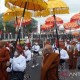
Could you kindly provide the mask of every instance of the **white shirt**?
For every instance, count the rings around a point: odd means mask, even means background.
[[[65,40],[65,46],[67,46],[67,42]]]
[[[54,43],[52,46],[53,51],[55,51],[57,47],[56,46]]]
[[[28,49],[29,50],[24,50],[24,54],[25,54],[26,61],[30,61],[31,59],[32,54],[30,50]]]
[[[69,51],[71,49],[71,45],[67,44],[67,50]]]
[[[40,49],[40,46],[38,45],[34,45],[32,48],[33,51],[37,51],[37,53]]]
[[[69,56],[66,50],[62,49],[60,51],[60,59],[69,59]],[[57,50],[54,52],[59,54],[59,50]]]
[[[76,47],[79,52],[80,50],[80,43],[76,44]]]
[[[13,71],[22,71],[23,72],[26,68],[26,60],[24,56],[21,55],[17,57],[13,57],[12,63]]]
[[[30,43],[30,40],[27,38],[25,42],[26,43]]]

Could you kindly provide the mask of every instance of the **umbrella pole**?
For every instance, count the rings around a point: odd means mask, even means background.
[[[20,39],[21,29],[23,18],[24,16],[27,3],[26,1],[24,8],[24,9],[21,20],[19,29],[16,41],[14,47],[14,52],[12,53],[14,53],[16,49],[17,42],[19,39],[19,45],[20,43]]]
[[[70,28],[70,42],[71,40],[71,26]]]
[[[56,35],[58,43],[58,45],[59,55],[60,57],[60,50],[59,39],[57,27],[56,21],[56,17],[54,13],[53,17],[54,15],[54,23],[56,30]]]
[[[25,11],[27,3],[26,1],[25,4],[22,16],[19,29],[19,38],[18,36],[19,40],[19,44],[20,43],[20,39],[21,31],[22,22],[25,14]]]
[[[20,45],[20,41],[21,29],[22,23],[24,16],[27,3],[26,1],[24,8],[24,9],[21,20],[19,30],[18,35],[16,41],[17,42],[19,38],[19,43]]]
[[[56,21],[56,17],[54,13],[53,17],[54,15],[54,23],[56,30],[56,35],[58,43],[58,44],[59,56],[60,58],[60,50],[59,39],[57,27]],[[59,77],[57,72],[57,79],[59,80]],[[57,71],[58,73],[58,68]]]

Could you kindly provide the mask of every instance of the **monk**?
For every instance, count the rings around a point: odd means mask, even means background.
[[[39,80],[59,80],[58,75],[58,67],[60,59],[59,60],[59,55],[58,54],[53,52],[51,45],[47,44],[46,44],[43,50],[43,60],[41,68],[41,79]]]
[[[69,55],[69,69],[76,69],[77,66],[75,65],[77,65],[78,53],[77,49],[75,47],[76,43],[75,45],[75,41],[74,43],[72,40],[70,50],[67,50],[67,51]]]
[[[9,60],[10,59],[9,52],[5,47],[4,49],[3,43],[4,42],[0,41],[0,80],[9,80],[8,77],[8,72],[7,74],[6,69],[8,65],[7,63]]]

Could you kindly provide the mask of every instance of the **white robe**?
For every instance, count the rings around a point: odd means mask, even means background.
[[[7,72],[10,72],[11,70],[15,71],[19,71],[24,72],[26,68],[26,60],[24,56],[22,55],[17,56],[19,57],[13,57],[13,59],[11,61],[11,68],[8,67],[7,70]]]
[[[26,61],[30,61],[31,59],[32,54],[30,50],[24,50],[24,54],[26,59]]]

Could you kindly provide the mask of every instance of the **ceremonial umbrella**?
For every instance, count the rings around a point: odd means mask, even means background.
[[[60,48],[59,43],[59,39],[57,27],[56,18],[55,14],[68,14],[69,13],[69,9],[66,3],[61,0],[50,0],[46,3],[48,4],[47,8],[50,9],[51,13],[52,14],[53,14],[54,20],[54,24],[56,31],[57,41],[58,43],[59,53],[60,55],[60,50],[59,46]]]
[[[40,10],[40,11],[45,9],[47,5],[46,2],[45,2],[42,0],[5,0],[5,3],[7,7],[11,7],[9,5],[10,3],[16,6],[18,6],[22,8],[24,8],[25,5],[25,9],[29,10],[33,10],[36,11]]]
[[[63,25],[66,30],[72,30],[80,28],[79,27],[77,23],[78,22],[66,22],[68,23],[64,23]]]
[[[37,17],[42,17],[40,16],[44,17],[48,16],[50,14],[50,10],[48,9],[40,11],[35,11],[34,15],[35,14],[34,16]]]
[[[48,8],[50,9],[52,14],[53,14],[54,20],[54,27],[55,25],[57,39],[59,51],[59,56],[60,54],[60,50],[59,39],[57,27],[56,18],[55,14],[64,14],[69,13],[69,9],[67,5],[66,6],[66,2],[65,4],[62,0],[50,0],[46,3],[48,4]]]
[[[48,4],[48,8],[51,9],[52,9],[52,13],[55,14],[65,14],[69,13],[69,9],[66,3],[61,0],[50,0],[46,3]]]
[[[66,30],[70,30],[70,42],[71,40],[71,34],[72,34],[71,30],[75,30],[79,28],[78,24],[76,23],[78,22],[66,22],[68,23],[64,23],[63,25]]]
[[[17,16],[18,17],[22,16],[22,14],[24,9],[20,8],[12,8],[14,9],[9,9],[4,13],[3,14],[3,20],[4,22],[7,21],[15,20]],[[30,18],[29,19],[32,17],[32,13],[26,10],[25,13],[24,17],[26,18]]]
[[[32,19],[26,18],[24,18],[22,22],[22,26],[29,25],[31,23]],[[19,18],[17,18],[17,23],[15,22],[14,26],[17,27],[18,25],[18,28],[21,22],[21,19]]]
[[[72,32],[72,35],[77,36],[79,36],[79,32],[78,31],[74,32],[76,31]]]
[[[47,3],[48,7],[47,5],[47,9],[49,9],[49,11],[45,13],[47,16],[50,12],[50,14],[53,14],[54,20],[54,24],[56,31],[57,40],[58,44],[58,49],[59,47],[59,40],[57,28],[56,18],[55,14],[68,14],[69,12],[69,8],[66,3],[61,0],[48,0]],[[36,12],[36,17],[38,15],[43,16],[45,15],[41,15],[41,11],[39,15],[39,12]],[[59,48],[59,52],[60,54],[60,50]],[[48,14],[46,14],[46,13],[47,13]]]
[[[73,15],[70,20],[71,22],[80,20],[80,13]]]
[[[11,7],[13,3],[13,7],[16,6],[20,6],[18,7],[24,8],[21,20],[22,23],[23,16],[24,18],[25,10],[25,9],[29,10],[33,10],[36,11],[40,10],[40,11],[45,9],[47,6],[46,2],[45,2],[42,0],[33,0],[35,1],[31,0],[5,0],[5,4],[8,8],[12,8]],[[21,25],[20,23],[20,28],[21,26]]]
[[[44,15],[48,16],[50,14],[65,14],[69,13],[69,9],[66,3],[65,3],[61,0],[48,0],[47,3],[48,5],[46,10],[40,11],[35,12],[35,16],[46,16]],[[46,14],[41,14],[44,13]]]
[[[50,17],[48,17],[45,21],[46,24],[53,23],[54,21],[54,17],[52,16]],[[56,23],[59,24],[63,24],[63,21],[60,17],[56,17]]]
[[[41,26],[41,30],[48,30],[52,28],[53,28],[53,24],[52,23],[50,24],[44,24]]]
[[[23,12],[21,21],[19,30],[18,35],[16,41],[16,45],[19,38],[20,41],[20,37],[21,27],[22,21],[25,13],[25,9],[29,10],[37,11],[40,10],[40,11],[45,9],[47,6],[46,2],[45,2],[42,0],[33,0],[35,1],[31,0],[5,0],[5,3],[8,8],[8,4],[9,5],[8,3],[14,4],[12,5],[18,6],[22,8],[24,8],[24,11]]]

